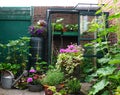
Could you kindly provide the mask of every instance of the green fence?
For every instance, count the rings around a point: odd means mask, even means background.
[[[32,9],[31,7],[0,7],[0,43],[6,43],[10,40],[14,40],[24,36],[29,36],[28,30],[28,26],[31,24],[32,12],[33,14]]]

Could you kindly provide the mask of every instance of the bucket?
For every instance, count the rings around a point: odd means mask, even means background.
[[[5,72],[2,72],[1,80],[2,88],[6,89],[10,89],[12,87],[14,76],[12,73],[13,72],[7,71],[3,71]]]

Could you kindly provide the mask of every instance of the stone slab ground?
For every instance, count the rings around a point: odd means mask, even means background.
[[[0,95],[45,95],[44,91],[40,92],[31,92],[27,90],[23,90],[11,89],[3,89],[1,86],[0,89]],[[90,90],[91,84],[87,83],[82,83],[82,87],[81,90],[85,95],[89,94],[88,93],[89,88]]]
[[[45,95],[44,92],[45,91],[39,92],[31,92],[27,90],[23,90],[11,89],[6,89],[0,88],[0,95]]]

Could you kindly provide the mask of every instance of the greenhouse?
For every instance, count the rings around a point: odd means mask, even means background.
[[[62,0],[58,2],[54,0],[48,1],[44,1],[40,3],[34,3],[39,2],[38,0],[32,1],[33,0],[22,2],[24,1],[11,0],[14,2],[3,1],[1,0],[0,3],[0,78],[0,95],[64,95],[120,95],[120,76],[119,72],[120,68],[120,20],[120,0],[96,0],[90,1],[86,0],[82,2],[83,1],[75,0],[77,1],[72,0],[69,2],[68,0],[64,1]]]

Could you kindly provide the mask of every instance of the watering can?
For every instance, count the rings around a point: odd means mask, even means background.
[[[15,81],[13,73],[11,71],[5,70],[7,71],[2,72],[1,80],[2,86],[3,88],[8,89],[9,89],[17,83],[23,76],[27,76],[28,75],[28,71],[26,69]]]

